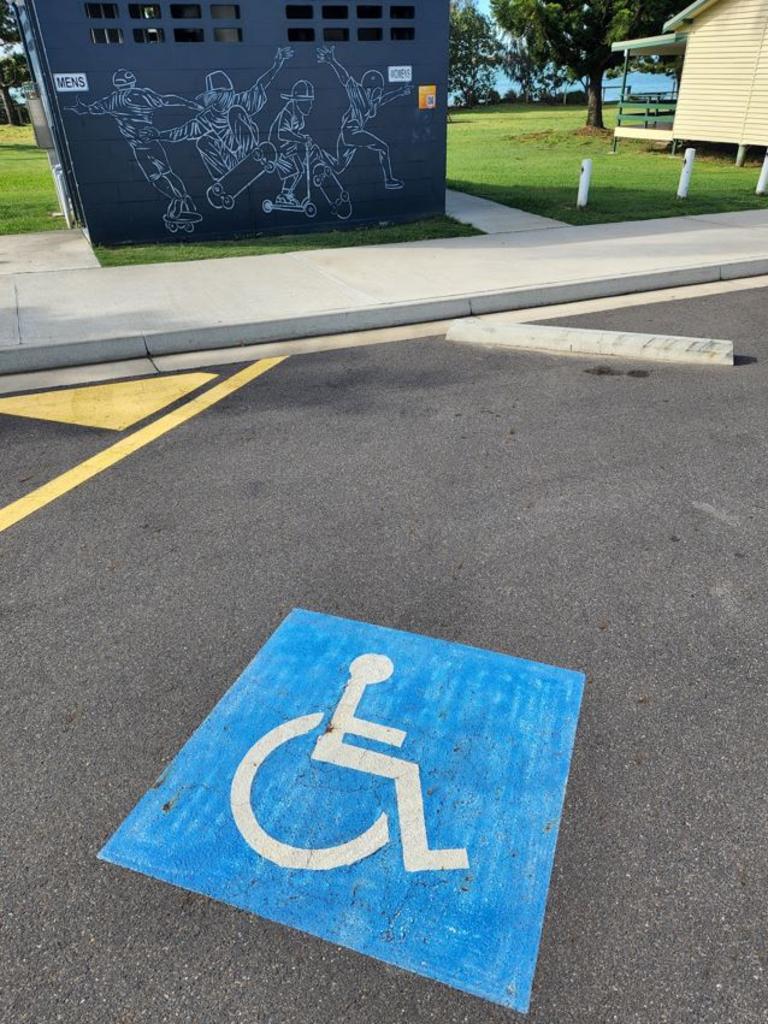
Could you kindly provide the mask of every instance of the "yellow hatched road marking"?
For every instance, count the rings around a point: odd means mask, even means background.
[[[284,361],[287,356],[260,360],[240,371],[173,411],[143,427],[0,510],[0,532],[2,532],[83,483],[109,468],[215,404]]]
[[[190,373],[166,377],[156,377],[140,380],[131,380],[0,398],[0,414],[121,431],[156,413],[215,379],[219,375],[208,373]]]

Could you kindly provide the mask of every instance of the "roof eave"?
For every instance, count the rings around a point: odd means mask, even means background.
[[[691,4],[682,11],[668,20],[663,27],[664,32],[675,30],[680,26],[690,22],[705,9],[717,2],[717,0],[695,0]]]

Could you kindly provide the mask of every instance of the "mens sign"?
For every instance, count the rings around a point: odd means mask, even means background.
[[[60,93],[66,93],[89,92],[89,85],[86,73],[55,73],[53,77],[56,91]]]

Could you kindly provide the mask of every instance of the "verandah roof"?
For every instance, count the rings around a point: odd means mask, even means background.
[[[670,56],[683,54],[686,48],[687,40],[687,34],[674,32],[658,36],[619,41],[612,44],[612,51],[617,52],[625,52],[633,56]]]

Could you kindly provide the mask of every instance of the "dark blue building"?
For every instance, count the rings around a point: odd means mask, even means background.
[[[222,238],[408,220],[444,212],[448,12],[447,0],[367,3],[300,3],[242,0],[238,3],[18,0],[15,5],[33,72],[47,113],[71,204],[95,243],[151,242],[179,238]]]

